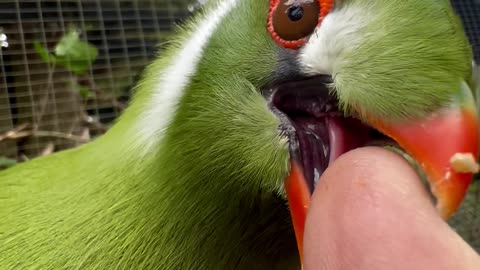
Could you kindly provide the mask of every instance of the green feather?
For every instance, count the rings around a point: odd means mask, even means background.
[[[449,1],[415,1],[395,0],[373,1],[345,1],[346,8],[361,9],[368,23],[359,29],[361,39],[355,46],[351,46],[342,54],[333,71],[335,90],[345,110],[350,112],[357,108],[362,116],[368,115],[394,121],[422,117],[450,104],[452,96],[458,91],[461,81],[470,81],[471,71],[472,51],[459,18],[453,13]]]

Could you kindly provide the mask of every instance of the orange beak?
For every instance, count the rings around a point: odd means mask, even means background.
[[[446,220],[453,215],[461,203],[473,178],[473,174],[477,172],[478,148],[479,135],[478,130],[477,113],[470,93],[462,92],[462,96],[458,100],[457,105],[444,109],[420,120],[412,120],[399,123],[391,123],[372,118],[367,119],[370,125],[396,141],[400,147],[414,159],[423,170],[426,176],[433,194],[437,198],[436,206],[441,216]],[[304,225],[310,201],[311,192],[307,186],[301,166],[292,159],[290,176],[284,182],[301,259],[302,255]],[[471,158],[470,160],[460,161],[474,166],[464,166],[460,171],[458,164],[454,164],[453,158],[458,155]]]
[[[292,159],[291,162],[291,169],[290,174],[285,183],[285,187],[290,209],[291,216],[296,238],[298,248],[301,262],[303,260],[303,241],[305,221],[308,209],[310,202],[311,193],[307,185],[307,183],[301,168],[296,161]]]
[[[445,220],[449,219],[457,210],[465,196],[474,174],[478,169],[474,167],[469,170],[458,171],[452,162],[457,154],[467,155],[476,161],[478,157],[478,126],[476,112],[467,108],[450,108],[429,118],[418,122],[393,125],[377,121],[372,124],[379,130],[393,139],[420,165],[427,177],[431,190],[437,201],[436,206],[439,213]]]

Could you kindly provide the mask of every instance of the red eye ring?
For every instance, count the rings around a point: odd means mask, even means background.
[[[307,37],[295,40],[287,40],[283,39],[279,36],[277,34],[273,25],[273,15],[277,8],[281,0],[270,0],[269,15],[268,17],[267,28],[272,38],[280,45],[285,48],[290,49],[297,49],[305,44],[307,40]],[[325,17],[331,10],[334,4],[334,0],[313,0],[318,2],[320,9],[318,21],[318,26],[322,22]]]

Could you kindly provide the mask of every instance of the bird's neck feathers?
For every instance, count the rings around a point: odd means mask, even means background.
[[[108,176],[109,181],[115,181],[116,189],[122,191],[123,210],[140,219],[146,224],[136,235],[139,249],[159,250],[165,258],[158,255],[156,265],[163,266],[165,262],[178,264],[161,269],[190,269],[193,265],[197,269],[206,269],[220,257],[218,269],[231,269],[235,267],[242,269],[284,269],[297,264],[294,237],[288,222],[280,223],[281,228],[270,225],[281,219],[288,221],[289,215],[282,198],[273,197],[256,184],[242,186],[237,180],[247,178],[247,173],[225,169],[214,169],[220,166],[242,167],[220,158],[222,148],[212,148],[218,153],[209,155],[200,149],[203,145],[196,145],[187,137],[207,133],[207,126],[189,127],[178,117],[196,118],[194,106],[202,106],[205,96],[211,89],[205,86],[222,80],[226,83],[233,83],[217,74],[207,76],[209,82],[199,82],[203,76],[201,72],[212,69],[203,62],[206,50],[212,53],[211,45],[212,37],[221,26],[223,19],[242,1],[236,0],[211,1],[210,6],[189,23],[169,48],[162,53],[162,57],[150,65],[138,86],[132,103],[113,128],[89,148],[93,152],[111,155],[109,170],[113,175]],[[266,107],[264,100],[255,91],[249,81],[240,80],[232,85],[231,91],[227,93],[237,100],[259,99],[252,106]],[[258,125],[277,125],[270,116],[259,113],[253,120]],[[223,115],[219,121],[204,111],[205,125],[220,125],[222,121],[234,115]],[[186,92],[193,84],[198,91],[194,95],[204,94],[199,103],[191,105],[197,100]],[[225,104],[225,108],[231,112],[244,113],[254,112],[257,108],[230,110],[238,104]],[[179,136],[172,135],[172,125],[183,125]],[[179,108],[188,97],[189,108],[187,113]],[[271,142],[277,134],[265,134],[266,140]],[[191,151],[198,151],[201,155],[192,160]],[[283,160],[286,154],[286,150],[274,157]],[[142,241],[145,235],[155,241]],[[268,46],[258,46],[259,49],[268,50]],[[279,163],[276,159],[261,161]],[[251,73],[263,75],[252,68]],[[246,94],[232,88],[246,90]],[[215,130],[225,133],[220,126]],[[265,54],[265,58],[272,59],[270,55]],[[239,151],[243,151],[243,146],[238,146]],[[273,175],[271,179],[277,179],[278,175]],[[231,251],[233,242],[236,250]],[[258,166],[268,166],[260,162]],[[277,238],[279,232],[284,236]]]

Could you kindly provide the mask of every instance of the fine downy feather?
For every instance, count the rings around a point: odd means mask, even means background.
[[[201,55],[189,55],[201,58],[188,84],[179,89],[164,89],[160,78],[171,66],[198,26],[218,15],[218,11],[227,0],[214,3],[180,30],[176,41],[170,44],[167,52],[147,69],[144,77],[139,84],[132,104],[118,122],[106,135],[87,145],[22,164],[0,174],[0,269],[294,269],[299,265],[295,241],[285,200],[279,194],[280,181],[288,169],[287,162],[288,152],[286,141],[278,135],[278,120],[270,113],[262,96],[255,90],[270,76],[267,67],[275,66],[274,43],[265,38],[258,39],[264,32],[264,15],[248,20],[232,13],[216,25],[216,33],[239,27],[247,30],[228,40],[222,39],[221,34],[208,38],[209,45]],[[168,106],[151,103],[155,91],[173,90],[189,93],[171,101],[172,124],[162,127],[164,113],[151,106]],[[264,57],[256,57],[256,68],[242,68],[245,73],[225,74],[215,65],[228,57],[236,62],[219,64],[226,71],[241,66],[242,55],[256,50]],[[244,37],[250,39],[255,43],[238,51],[220,52],[215,48],[224,48],[231,44],[239,44]],[[252,7],[256,10],[268,9],[268,2],[229,1],[233,4]],[[150,109],[163,115],[149,116]],[[157,129],[153,132],[144,132],[153,126]]]

